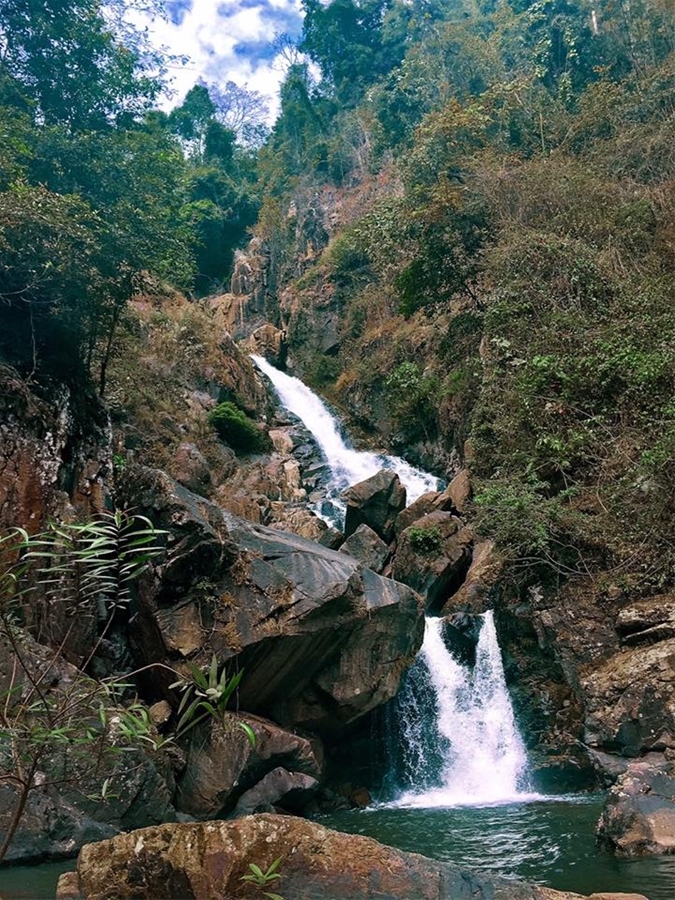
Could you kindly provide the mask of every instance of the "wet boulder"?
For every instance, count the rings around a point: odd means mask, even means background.
[[[252,861],[265,872],[279,858],[279,880],[269,884],[272,890],[294,900],[365,900],[385,897],[389,900],[575,900],[580,896],[498,877],[487,878],[449,864],[382,845],[372,838],[335,832],[313,822],[289,816],[262,814],[225,822],[190,823],[150,828],[85,847],[79,855],[76,875],[61,876],[56,900],[133,900],[155,900],[159,897],[180,897],[189,900],[237,899],[251,897],[251,886],[242,880]],[[627,900],[629,895],[602,894],[603,900],[621,897]],[[636,895],[630,895],[631,900],[646,900]]]
[[[387,470],[382,470],[372,476],[348,488],[342,495],[346,505],[345,532],[346,537],[351,536],[361,524],[367,525],[387,543],[393,539],[396,516],[406,507],[406,491],[397,474]]]
[[[298,726],[323,734],[338,734],[344,726],[392,697],[423,639],[423,611],[420,597],[408,587],[375,574],[353,558],[293,534],[246,522],[185,490],[158,470],[140,469],[128,473],[137,508],[171,533],[167,557],[152,583],[146,583],[131,633],[139,663],[171,660],[179,669],[184,659],[206,667],[214,653],[221,665],[229,663],[245,670],[239,690],[239,707],[273,719],[284,726]],[[150,676],[171,701],[168,680],[159,673]]]
[[[302,808],[307,802],[307,794],[318,785],[318,781],[310,775],[288,771],[282,767],[277,767],[268,773],[253,787],[240,796],[233,813],[234,817],[248,815],[258,812],[274,812],[278,805],[286,809]]]
[[[490,595],[504,569],[503,559],[496,549],[494,543],[489,540],[476,541],[473,547],[471,562],[465,578],[458,590],[447,600],[442,609],[442,614],[448,615],[457,610],[467,611],[476,614],[482,614],[493,605],[490,601]]]
[[[619,856],[636,856],[675,853],[675,762],[663,754],[649,753],[642,759],[630,761],[625,771],[609,791],[597,830],[599,840]]]
[[[434,611],[439,609],[447,599],[460,585],[470,565],[474,535],[472,530],[450,512],[435,511],[414,522],[400,534],[391,567],[391,573],[393,578],[410,586],[425,597],[428,610]]]

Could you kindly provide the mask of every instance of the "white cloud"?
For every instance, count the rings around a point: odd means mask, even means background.
[[[188,63],[172,65],[170,71],[173,93],[163,104],[168,107],[179,103],[200,76],[208,82],[224,83],[228,80],[257,91],[269,99],[272,119],[278,110],[278,88],[283,75],[283,67],[271,57],[269,47],[276,33],[287,32],[298,34],[301,26],[300,0],[194,0],[176,0],[167,4],[171,15],[171,22],[157,19],[147,22],[154,44],[167,47],[171,53],[187,57]]]

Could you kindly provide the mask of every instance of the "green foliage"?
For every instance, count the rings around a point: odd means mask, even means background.
[[[262,889],[282,877],[278,870],[283,858],[278,856],[264,872],[261,867],[254,863],[249,863],[250,873],[241,877],[241,880],[251,885]],[[262,895],[271,900],[284,900],[280,895],[273,892],[262,891]]]
[[[0,536],[0,647],[7,659],[14,661],[0,695],[0,779],[15,787],[17,801],[0,849],[2,861],[19,826],[29,794],[39,784],[77,785],[115,771],[114,755],[143,741],[157,751],[166,741],[157,735],[146,710],[138,701],[124,708],[119,699],[129,685],[113,678],[99,683],[81,674],[63,676],[60,671],[65,664],[57,652],[35,643],[16,625],[21,612],[27,607],[34,622],[43,595],[50,605],[61,604],[67,614],[102,616],[104,624],[97,644],[84,662],[84,669],[92,661],[118,607],[131,599],[130,588],[161,549],[156,542],[159,534],[144,517],[112,513],[85,524],[53,524],[46,532],[32,536],[19,528]],[[99,792],[102,802],[111,798],[111,774],[107,775]]]
[[[412,526],[407,530],[406,535],[408,541],[413,550],[417,553],[424,555],[430,555],[437,552],[441,548],[442,534],[438,525],[426,526]]]
[[[387,404],[392,413],[397,425],[402,428],[410,439],[415,439],[421,436],[428,437],[437,431],[437,404],[440,385],[436,375],[421,372],[417,363],[403,362],[394,369],[385,382]]]
[[[183,678],[171,685],[171,688],[178,688],[183,694],[177,712],[176,737],[181,737],[203,721],[220,716],[226,709],[230,699],[238,687],[243,675],[243,670],[228,678],[225,667],[219,672],[217,657],[213,653],[209,667],[206,673],[192,664],[188,663],[192,678],[188,679]],[[252,746],[256,744],[256,734],[246,722],[237,722],[238,727],[244,731]]]
[[[103,512],[97,518],[84,523],[51,524],[46,531],[32,536],[20,530],[15,533],[21,538],[14,546],[20,554],[21,565],[27,578],[25,587],[14,592],[13,599],[18,600],[25,592],[31,593],[40,588],[48,604],[67,602],[71,610],[96,607],[106,618],[121,606],[127,606],[132,599],[131,586],[147,569],[153,559],[162,551],[161,538],[166,532],[156,529],[146,517],[116,511],[111,513]]]
[[[209,421],[221,438],[225,441],[238,453],[250,453],[263,452],[270,447],[269,436],[253,422],[240,408],[229,400],[220,404],[209,413]]]
[[[515,570],[539,571],[540,577],[573,573],[580,564],[573,540],[578,537],[578,520],[569,504],[570,492],[563,492],[555,497],[547,496],[548,485],[533,478],[507,480],[498,478],[487,484],[475,495],[478,529],[493,538]]]

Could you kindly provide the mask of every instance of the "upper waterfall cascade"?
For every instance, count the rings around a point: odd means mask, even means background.
[[[260,371],[269,378],[283,406],[299,418],[315,439],[325,457],[331,472],[331,479],[327,489],[327,497],[337,512],[337,519],[344,513],[344,506],[339,499],[340,493],[348,487],[365,479],[384,469],[391,469],[397,473],[407,492],[407,504],[411,503],[424,493],[438,489],[439,479],[414,467],[399,457],[371,452],[361,452],[350,447],[339,432],[338,423],[323,401],[300,380],[278,370],[260,356],[252,354],[251,358]]]

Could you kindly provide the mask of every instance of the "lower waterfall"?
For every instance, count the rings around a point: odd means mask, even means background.
[[[423,646],[398,698],[398,710],[400,762],[394,777],[404,789],[393,803],[402,806],[432,807],[493,804],[535,798],[527,789],[527,758],[525,748],[517,728],[507,688],[492,610],[484,614],[476,649],[476,660],[473,668],[458,662],[447,648],[443,638],[444,619],[427,617]]]

